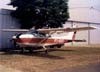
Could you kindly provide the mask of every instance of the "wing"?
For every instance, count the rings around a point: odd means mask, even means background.
[[[57,28],[45,29],[40,29],[36,30],[42,33],[46,33],[55,32],[71,32],[78,31],[82,31],[87,30],[96,29],[96,27],[79,27],[77,28]]]
[[[76,28],[57,28],[45,29],[37,29],[37,31],[43,33],[47,33],[47,34],[51,33],[51,34],[56,32],[60,33],[61,32],[69,32],[80,31],[87,30],[96,29],[96,27],[80,27]],[[1,29],[1,31],[4,31],[9,32],[7,31],[12,32],[26,32],[30,30],[31,29]]]
[[[10,32],[26,32],[30,30],[26,29],[1,29],[1,31]]]

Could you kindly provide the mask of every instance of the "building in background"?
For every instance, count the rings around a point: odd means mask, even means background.
[[[77,0],[79,1],[73,0],[69,0],[69,9],[70,17],[69,22],[66,22],[65,27],[73,27],[71,26],[75,24],[79,26],[79,27],[82,26],[93,26],[100,27],[99,22],[100,24],[100,3],[99,5],[100,1],[98,0]],[[7,4],[11,1],[9,0],[2,0],[4,1],[0,2],[0,29],[7,28],[20,28],[20,26],[17,20],[17,19],[11,17],[10,12],[13,10],[15,10],[15,8],[5,5]],[[99,38],[100,34],[100,30],[95,30],[91,31],[86,31],[78,32],[76,36],[76,39],[83,39],[87,40],[87,42],[81,43],[74,43],[77,44],[100,44],[100,40]],[[10,41],[11,37],[15,34],[17,33],[15,32],[4,32],[0,31],[0,49],[4,48],[8,48],[12,47],[12,43]],[[83,21],[81,22],[74,22],[76,21]],[[92,23],[87,23],[90,22]]]
[[[19,28],[20,26],[17,19],[14,18],[10,15],[11,11],[12,10],[4,9],[0,9],[0,29],[6,29],[15,28]],[[12,36],[17,33],[15,32],[6,32],[0,31],[0,48],[10,48],[12,45],[10,41]]]
[[[93,22],[100,23],[100,0],[77,0],[79,1],[73,0],[69,0],[69,6],[70,20],[82,21],[91,22]]]
[[[89,24],[87,23],[74,23],[77,24],[79,26],[95,26],[100,28],[100,25],[98,24],[92,24],[95,23],[100,23],[100,0],[77,0],[79,1],[73,0],[69,0],[69,7],[70,19],[69,20],[81,21],[86,22],[94,22]],[[99,43],[100,45],[100,39],[99,38],[100,34],[100,30],[94,30],[92,31],[88,32],[90,31],[84,31],[84,33],[80,32],[77,34],[77,38],[81,38],[80,37],[82,38],[83,36],[85,40],[85,36],[86,38],[86,39],[90,40],[88,41],[89,45],[90,43],[93,44],[98,44]],[[89,37],[90,35],[90,39]]]

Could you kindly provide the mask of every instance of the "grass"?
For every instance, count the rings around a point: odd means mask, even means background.
[[[93,54],[99,54],[100,52],[100,47],[93,47],[87,46],[89,47],[85,46],[69,46],[65,47],[61,49],[54,49],[51,51],[55,51],[50,53],[51,54],[55,55],[55,54],[59,56],[68,55],[80,55]]]
[[[24,53],[20,53],[17,51],[4,52],[3,54],[1,51],[0,56],[0,65],[4,65],[5,67],[9,67],[20,70],[24,72],[50,72],[56,70],[67,68],[79,66],[88,65],[86,64],[96,63],[100,62],[100,47],[98,46],[94,46],[94,45],[92,46],[70,46],[64,47],[60,49],[51,49],[49,50],[49,54],[45,54],[44,52],[34,53],[30,53],[26,52],[23,54]]]

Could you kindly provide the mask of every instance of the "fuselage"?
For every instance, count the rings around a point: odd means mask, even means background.
[[[69,41],[65,39],[61,39],[56,37],[51,37],[41,36],[37,36],[39,37],[32,35],[34,34],[21,34],[18,39],[17,36],[13,36],[13,40],[15,40],[15,41],[18,45],[26,47],[27,46],[36,47],[45,46],[58,45],[63,44]]]
[[[30,30],[29,32],[21,34],[16,35],[12,37],[14,41],[15,42],[17,42],[15,43],[21,47],[42,47],[40,46],[44,47],[42,46],[48,46],[59,45],[63,45],[65,43],[72,42],[72,37],[74,33],[75,32],[71,32],[64,36],[60,36],[60,33],[58,36],[48,35],[41,33],[37,32],[39,31],[34,30]]]

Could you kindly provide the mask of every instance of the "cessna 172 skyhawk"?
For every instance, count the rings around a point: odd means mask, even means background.
[[[14,45],[18,47],[23,49],[28,48],[28,49],[33,51],[35,49],[39,49],[43,48],[47,54],[48,50],[48,48],[52,48],[56,46],[57,47],[61,47],[61,46],[65,44],[63,43],[67,43],[75,41],[76,42],[82,42],[86,40],[75,40],[75,35],[77,31],[81,31],[86,30],[96,29],[96,27],[74,27],[72,28],[58,28],[44,29],[37,29],[37,30],[33,28],[29,29],[31,30],[25,29],[1,29],[4,31],[12,31],[21,32],[19,31],[23,32],[27,32],[25,33],[18,34],[12,37],[12,39],[14,43]],[[66,33],[66,35],[62,36],[61,35],[62,33]],[[52,34],[56,33],[57,35],[55,36]]]

